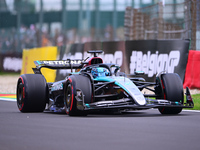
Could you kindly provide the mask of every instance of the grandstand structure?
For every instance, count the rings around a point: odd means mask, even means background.
[[[107,41],[153,39],[191,39],[191,45],[189,49],[200,50],[200,0],[72,0],[0,0],[0,53],[22,52],[22,49],[29,48],[47,46],[62,46],[71,43],[80,43],[92,41]]]

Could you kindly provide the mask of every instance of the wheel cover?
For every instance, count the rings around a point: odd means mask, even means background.
[[[66,112],[68,114],[71,108],[70,108],[72,97],[72,91],[70,83],[67,87],[66,96],[65,100]]]
[[[19,83],[17,87],[17,104],[20,111],[23,109],[24,105],[25,91],[24,87],[23,80],[19,79]]]

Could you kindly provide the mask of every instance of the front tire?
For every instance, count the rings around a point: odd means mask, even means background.
[[[184,97],[183,92],[183,85],[181,80],[178,74],[174,73],[168,73],[166,74],[161,74],[161,84],[160,82],[162,89],[163,93],[162,94],[162,98],[173,102],[181,102],[183,104]],[[161,114],[179,114],[182,110],[182,108],[180,107],[160,107],[158,109]]]
[[[77,94],[77,92],[79,92],[78,94],[83,96],[84,98],[84,103],[91,103],[92,95],[92,90],[91,83],[90,79],[84,76],[80,75],[73,75],[69,77],[66,84],[65,95],[65,105],[66,113],[70,116],[85,116],[89,113],[87,111],[83,110],[80,109],[81,106],[78,106],[78,103],[76,98]]]
[[[47,88],[48,90],[45,78],[40,74],[24,74],[20,76],[17,83],[17,94],[16,92],[17,98],[17,103],[18,109],[22,112],[43,112],[45,108],[46,103],[48,99]]]

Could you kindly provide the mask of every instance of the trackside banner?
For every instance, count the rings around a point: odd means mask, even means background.
[[[0,73],[1,71],[4,72],[20,72],[22,67],[22,58],[21,54],[17,53],[12,53],[14,54],[4,54],[0,55]]]
[[[83,59],[84,44],[81,44],[77,43],[75,44],[68,44],[67,46],[59,47],[58,49],[60,53],[59,58],[59,60],[63,60],[72,59],[70,60],[77,59]],[[56,81],[60,80],[65,79],[67,75],[73,71],[76,71],[73,69],[74,70],[66,69],[59,69],[58,71],[57,69],[56,77]]]
[[[83,58],[89,57],[93,57],[93,54],[88,54],[87,51],[90,50],[103,50],[104,52],[103,54],[99,54],[98,57],[101,57],[103,59],[103,63],[112,63],[117,64],[121,66],[121,68],[126,68],[126,61],[124,61],[125,59],[125,42],[123,41],[114,42],[116,41],[110,41],[112,42],[97,42],[85,43],[84,48],[84,56]]]
[[[77,44],[69,44],[64,47],[48,47],[38,48],[23,50],[23,55],[21,60],[21,55],[0,55],[0,71],[9,72],[20,72],[20,69],[22,74],[28,73],[32,73],[32,67],[35,67],[34,60],[55,60],[80,59],[84,59],[88,57],[92,57],[92,54],[87,53],[88,50],[103,50],[104,54],[97,55],[103,59],[104,63],[115,63],[121,66],[121,71],[131,75],[136,71],[142,71],[145,73],[144,78],[149,81],[154,81],[156,74],[162,71],[165,71],[169,73],[178,73],[183,81],[184,81],[185,72],[188,58],[189,45],[190,41],[188,40],[139,40],[135,41],[118,41],[96,42],[87,42],[83,44],[75,43]],[[55,79],[58,80],[64,79],[70,72],[76,70],[64,69],[58,70],[42,69],[42,72],[45,76],[48,82],[53,82]],[[59,55],[59,57],[56,56]]]
[[[184,79],[185,70],[187,62],[188,53],[189,45],[189,40],[139,40],[135,41],[119,41],[97,42],[89,42],[82,44],[73,44],[65,48],[64,52],[60,53],[60,60],[73,59],[84,59],[89,56],[90,58],[92,55],[87,53],[88,50],[104,50],[104,54],[97,55],[103,59],[104,63],[115,63],[121,66],[121,71],[131,75],[136,71],[142,71],[146,74],[143,77],[149,81],[154,81],[156,74],[162,71],[165,71],[169,73],[178,73],[183,81]],[[71,72],[71,70],[60,70],[57,74],[56,80],[60,80],[66,77],[67,73]]]
[[[142,40],[140,41],[126,41],[126,58],[129,65],[128,67],[129,67],[130,74],[133,74],[135,70],[136,71],[144,71],[145,75],[144,78],[152,80],[154,80],[156,74],[160,72],[165,71],[169,73],[178,73],[183,81],[184,79],[185,70],[187,62],[188,53],[189,45],[189,40]]]
[[[34,61],[41,60],[56,60],[57,58],[57,47],[41,47],[43,48],[26,49],[23,50],[23,54],[22,58],[23,60],[21,74],[26,74],[33,73],[33,72],[32,68],[36,68],[35,67]],[[48,83],[49,82],[54,82],[55,80],[56,74],[56,70],[53,70],[45,68],[41,70],[43,75],[44,75]]]

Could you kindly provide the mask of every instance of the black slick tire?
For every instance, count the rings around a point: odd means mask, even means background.
[[[80,90],[82,95],[84,95],[84,102],[86,103],[90,103],[91,101],[92,95],[92,91],[91,82],[89,78],[81,75],[71,75],[67,80],[65,91],[65,95],[64,98],[66,113],[70,116],[86,116],[88,113],[88,111],[78,109],[77,106],[77,101],[76,97],[77,93],[77,90]]]
[[[43,75],[39,74],[24,74],[20,76],[17,83],[17,89],[16,93],[17,97],[17,103],[18,109],[22,112],[43,112],[45,108],[46,104],[46,103],[48,100],[48,90],[47,86],[46,81]]]
[[[163,98],[170,101],[175,102],[179,102],[183,103],[184,98],[183,91],[183,85],[181,80],[177,73],[168,73],[166,74],[162,74],[161,78],[161,82],[163,90]],[[161,114],[179,114],[182,110],[182,108],[180,107],[160,107],[158,109]]]

